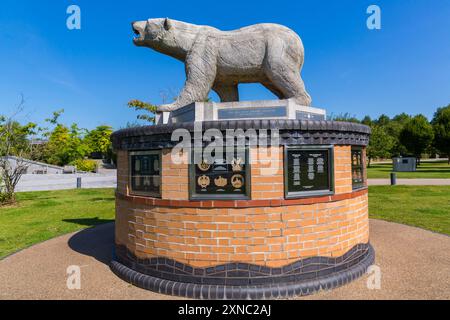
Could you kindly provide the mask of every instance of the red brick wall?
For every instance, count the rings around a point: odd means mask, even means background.
[[[162,199],[183,200],[189,200],[189,190],[188,185],[189,185],[188,160],[188,153],[178,154],[180,163],[176,164],[172,162],[172,153],[171,149],[164,149],[162,152]]]
[[[266,199],[284,199],[284,178],[283,147],[275,147],[273,148],[252,148],[250,153],[251,167],[251,199],[255,200]]]
[[[117,191],[122,194],[128,195],[129,191],[128,189],[129,181],[129,165],[128,152],[124,151],[118,151],[117,154]]]
[[[351,166],[351,147],[335,147],[335,174],[336,194],[346,195],[336,200],[329,199],[326,203],[283,205],[268,207],[256,207],[224,208],[220,205],[210,208],[201,208],[147,205],[129,201],[126,197],[117,197],[116,243],[127,247],[140,258],[147,258],[158,256],[168,257],[190,265],[200,267],[211,266],[231,261],[244,262],[275,267],[282,266],[306,257],[315,256],[339,257],[358,244],[369,242],[368,215],[368,198],[366,192],[352,193]],[[258,155],[263,162],[252,163],[252,200],[265,199],[283,199],[284,195],[282,148],[276,148],[274,158]],[[163,150],[163,199],[178,200],[188,200],[188,173],[187,164],[177,165],[171,163],[169,150]],[[124,152],[119,152],[118,193],[127,196],[127,173],[122,167],[128,168],[128,162]],[[273,175],[266,175],[266,170],[272,170]],[[257,150],[252,150],[251,154],[253,159]]]
[[[351,152],[351,146],[340,146],[334,148],[334,164],[335,172],[334,170],[335,188],[335,193],[339,194],[352,192],[352,176],[351,169],[352,171]]]

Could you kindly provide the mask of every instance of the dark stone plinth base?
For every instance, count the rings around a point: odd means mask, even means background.
[[[374,262],[375,256],[372,246],[368,244],[357,246],[344,256],[336,259],[319,257],[305,259],[283,268],[270,269],[271,276],[264,277],[266,284],[255,285],[250,276],[246,281],[250,284],[242,285],[226,285],[207,283],[207,277],[192,277],[193,282],[185,282],[165,279],[135,271],[137,264],[133,262],[130,266],[128,262],[121,263],[119,257],[111,263],[111,270],[123,280],[138,287],[162,294],[199,299],[215,299],[219,300],[226,299],[238,300],[259,299],[273,299],[309,295],[322,290],[329,290],[349,283],[363,275]],[[289,272],[293,278],[286,277],[274,274],[285,268],[292,268],[295,264],[303,266],[300,273]],[[317,264],[317,261],[323,261],[329,268],[322,266],[321,270],[308,271],[304,268],[310,269]],[[234,263],[233,266],[249,271],[252,266]],[[329,270],[333,263],[332,273],[323,270]],[[214,268],[226,268],[231,264]],[[294,281],[285,281],[289,279],[294,279]],[[203,272],[206,274],[207,268]]]

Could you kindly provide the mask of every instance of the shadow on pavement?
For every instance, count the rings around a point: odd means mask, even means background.
[[[63,219],[62,221],[86,226],[93,227],[103,224],[111,223],[115,221],[112,219],[100,219],[97,217],[94,218],[76,219]]]
[[[109,265],[112,258],[114,238],[114,223],[109,223],[80,231],[69,239],[68,244],[71,249],[81,254],[90,256],[103,263]],[[85,219],[89,221],[93,219]],[[78,220],[84,220],[83,218]]]

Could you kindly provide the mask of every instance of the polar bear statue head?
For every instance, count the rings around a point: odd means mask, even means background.
[[[136,46],[151,46],[156,42],[161,42],[164,38],[165,35],[169,32],[172,27],[172,24],[169,18],[157,18],[155,19],[151,19],[144,21],[138,21],[132,23],[133,30],[136,36],[133,40]]]

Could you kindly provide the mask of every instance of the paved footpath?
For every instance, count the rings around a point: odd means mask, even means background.
[[[422,186],[443,186],[450,185],[450,179],[397,179],[397,185],[401,185]],[[369,186],[386,185],[390,185],[391,183],[390,179],[369,179],[368,182]]]
[[[109,269],[108,264],[111,258],[114,224],[109,224],[53,239],[20,252],[0,261],[0,299],[175,299],[172,297],[157,294],[134,287],[117,278]],[[376,252],[376,263],[382,270],[381,290],[367,290],[367,275],[348,285],[334,290],[299,299],[450,299],[450,237],[412,227],[375,220],[371,220],[371,240]],[[72,265],[81,266],[81,290],[67,290],[67,267]]]
[[[110,170],[106,173],[96,174],[58,174],[36,175],[29,174],[23,176],[16,187],[17,192],[46,191],[75,189],[77,186],[77,179],[79,176],[82,180],[82,188],[115,188],[117,184],[116,170]]]

